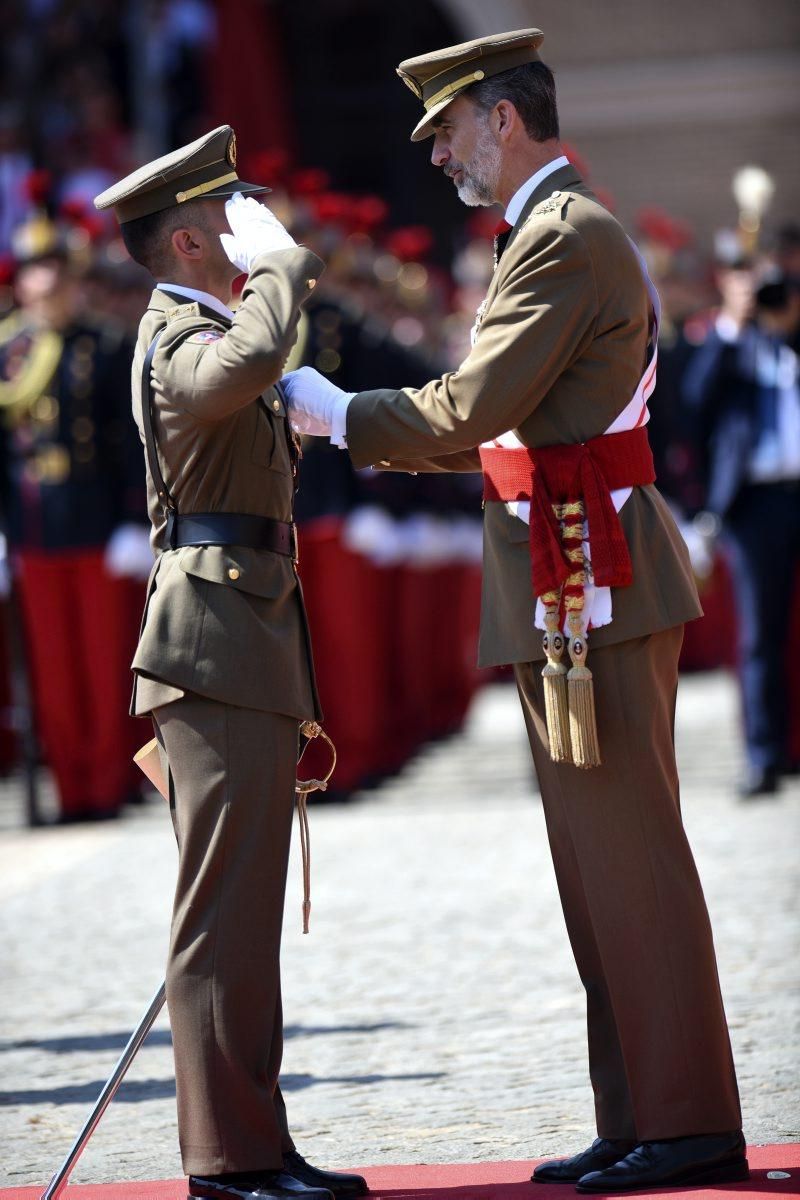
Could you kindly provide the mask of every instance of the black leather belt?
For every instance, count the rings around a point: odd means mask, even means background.
[[[168,544],[172,549],[189,546],[231,545],[279,553],[297,559],[297,537],[295,524],[252,514],[221,513],[205,514],[180,514],[168,512],[166,533]]]

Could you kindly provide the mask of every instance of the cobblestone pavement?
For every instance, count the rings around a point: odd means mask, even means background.
[[[295,843],[288,895],[284,957],[286,1040],[284,1083],[298,1145],[313,1161],[334,1166],[535,1157],[582,1146],[593,1136],[582,997],[567,943],[515,692],[496,684],[479,695],[464,734],[429,749],[397,779],[345,806],[316,806],[312,812],[314,871],[312,936],[300,935],[301,877]],[[165,807],[156,800],[113,825],[30,831],[20,829],[21,798],[10,783],[0,797],[0,864],[2,1019],[0,1030],[0,1184],[45,1183],[62,1158],[163,973],[175,854]],[[723,674],[689,677],[682,683],[677,731],[686,820],[709,900],[750,1141],[800,1140],[799,944],[797,918],[800,781],[785,785],[777,798],[742,804],[732,794],[739,765],[734,684]],[[74,1173],[75,1181],[179,1177],[170,1037],[163,1013]]]

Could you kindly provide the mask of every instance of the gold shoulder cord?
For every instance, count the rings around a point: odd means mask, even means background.
[[[321,736],[331,750],[331,762],[328,770],[323,779],[296,780],[295,786],[300,830],[303,871],[304,897],[302,906],[304,935],[309,932],[310,913],[311,909],[310,892],[311,869],[310,846],[310,834],[307,805],[307,798],[310,793],[316,791],[325,791],[335,769],[337,756],[334,744],[318,723],[306,720],[300,727],[300,733],[310,741]]]
[[[0,409],[5,410],[7,425],[14,426],[23,420],[34,403],[44,394],[51,383],[59,364],[63,350],[63,340],[59,334],[53,331],[42,330],[34,335],[25,361],[19,373],[12,380],[0,380]]]

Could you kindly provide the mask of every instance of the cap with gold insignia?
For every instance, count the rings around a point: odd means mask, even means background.
[[[222,125],[187,145],[144,165],[96,197],[94,203],[96,209],[103,210],[113,207],[119,222],[123,223],[158,212],[194,199],[227,197],[238,191],[244,193],[265,193],[271,191],[268,187],[245,182],[239,179],[236,170],[236,140],[234,130],[228,125]]]
[[[456,96],[478,81],[539,59],[537,51],[545,36],[540,30],[532,28],[488,36],[405,60],[397,67],[397,73],[422,102],[426,111],[424,118],[418,123],[411,136],[412,141],[422,140],[434,132],[432,121]]]

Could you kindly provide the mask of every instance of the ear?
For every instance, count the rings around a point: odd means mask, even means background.
[[[519,127],[520,121],[516,108],[509,100],[503,99],[496,104],[493,114],[496,136],[503,140],[509,139]]]
[[[187,258],[195,260],[201,257],[203,252],[202,247],[195,237],[192,228],[181,228],[173,232],[170,239],[172,247],[179,261]]]

